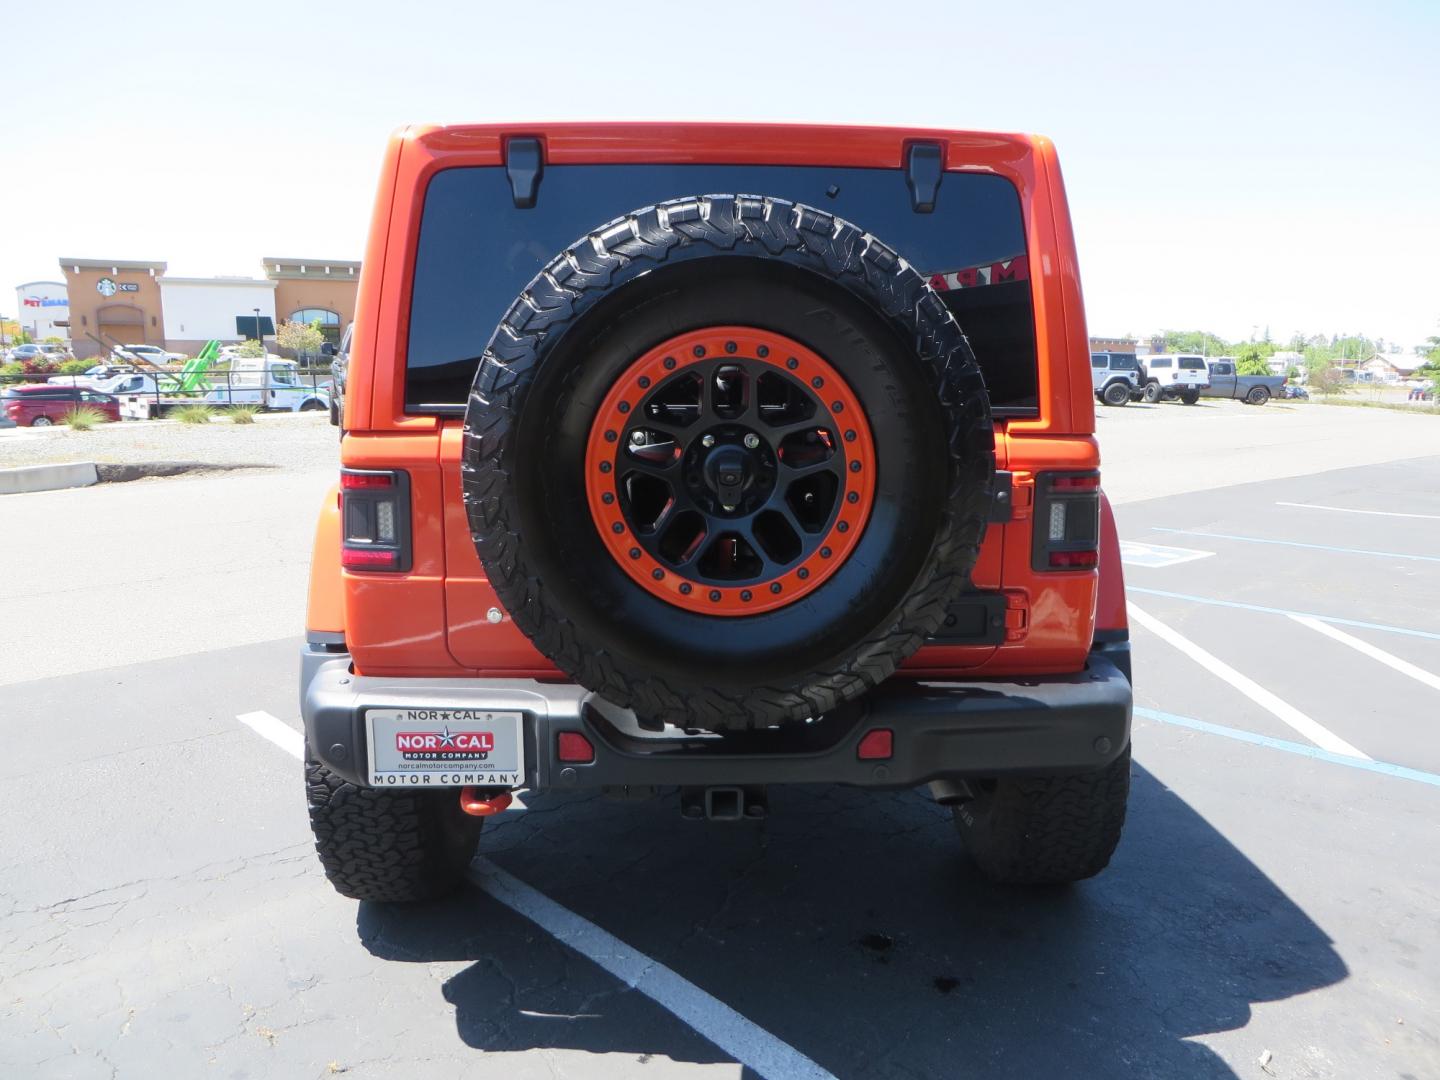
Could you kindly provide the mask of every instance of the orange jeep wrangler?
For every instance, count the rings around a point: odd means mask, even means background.
[[[763,818],[768,785],[840,783],[888,791],[929,785],[982,872],[1001,882],[1067,883],[1101,871],[1119,839],[1129,789],[1131,696],[1124,591],[1113,519],[1100,487],[1087,336],[1070,222],[1056,153],[1045,138],[955,131],[820,126],[570,123],[406,128],[389,143],[372,222],[346,370],[339,490],[325,502],[316,537],[302,675],[309,813],[324,871],[343,895],[386,902],[434,897],[461,882],[486,816],[505,809],[513,790],[597,790],[627,798],[675,789],[685,817],[724,820]]]

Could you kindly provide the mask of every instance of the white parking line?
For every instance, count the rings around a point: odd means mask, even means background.
[[[1366,754],[1263,687],[1164,623],[1131,604],[1126,604],[1132,619],[1206,668],[1296,731],[1327,751],[1347,756],[1371,760]]]
[[[678,974],[489,862],[481,857],[472,865],[471,880],[507,907],[541,927],[566,946],[573,949],[664,1008],[729,1055],[759,1075],[774,1080],[805,1078],[812,1080],[835,1080],[833,1074]]]
[[[258,711],[237,715],[237,719],[260,735],[288,752],[298,759],[303,757],[304,739],[303,734],[267,712]]]
[[[1141,543],[1136,541],[1122,540],[1120,546],[1122,564],[1151,568],[1165,567],[1214,556],[1214,552]]]
[[[1433,689],[1440,690],[1440,677],[1414,665],[1351,635],[1345,633],[1316,619],[1301,615],[1290,615],[1292,620],[1345,645]]]
[[[554,938],[655,1002],[740,1063],[767,1080],[837,1080],[832,1073],[675,972],[481,857],[473,862],[469,878],[487,894],[551,934]],[[298,759],[303,758],[303,734],[264,711],[237,715],[242,723]]]
[[[1440,515],[1435,515],[1371,510],[1282,501],[1277,501],[1275,505],[1296,508],[1301,508],[1369,515],[1431,520],[1440,520]]]

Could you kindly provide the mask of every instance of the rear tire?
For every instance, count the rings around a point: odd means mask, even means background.
[[[1131,752],[1128,746],[1111,764],[1096,772],[1056,777],[1005,777],[969,783],[975,796],[953,808],[955,825],[973,861],[986,877],[998,883],[1040,885],[1066,884],[1092,877],[1106,867],[1119,841],[1125,820],[1130,781]]]
[[[1151,381],[1146,383],[1143,392],[1143,399],[1146,404],[1155,404],[1159,402],[1161,398],[1161,391],[1158,382]]]
[[[1256,405],[1264,405],[1270,400],[1271,394],[1268,388],[1263,386],[1255,386],[1248,393],[1246,397],[1247,404]]]
[[[327,878],[340,894],[361,901],[412,902],[445,896],[459,889],[476,848],[484,820],[462,812],[456,790],[420,792],[375,790],[350,783],[312,759],[306,759],[305,772],[309,816],[317,850]]]
[[[31,422],[31,427],[47,427],[53,425],[53,421],[49,417],[41,415],[34,418]]]
[[[1179,398],[1186,405],[1195,405],[1198,401],[1200,396],[1199,391],[1195,390],[1180,391]]]
[[[1129,389],[1126,383],[1114,382],[1105,387],[1102,396],[1104,403],[1110,406],[1125,406],[1129,400]]]

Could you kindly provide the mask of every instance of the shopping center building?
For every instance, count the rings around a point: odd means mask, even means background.
[[[318,323],[327,340],[336,342],[353,319],[360,264],[355,261],[264,257],[262,277],[183,277],[167,275],[165,262],[62,257],[60,261],[68,307],[68,327],[58,322],[54,333],[68,337],[76,357],[91,358],[117,345],[150,344],[193,355],[209,340],[231,343],[258,336],[272,339],[278,326],[285,322]]]

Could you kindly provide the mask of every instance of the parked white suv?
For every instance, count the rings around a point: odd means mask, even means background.
[[[123,348],[124,352],[129,353],[133,357],[159,365],[164,365],[189,359],[184,353],[171,352],[154,345],[138,344],[126,344]],[[118,352],[123,350],[114,350]]]
[[[1143,393],[1144,400],[1149,403],[1177,399],[1188,405],[1194,405],[1199,399],[1201,390],[1210,386],[1210,378],[1207,364],[1204,356],[1180,354],[1159,354],[1146,357],[1144,361],[1146,376]]]
[[[1134,353],[1098,352],[1091,354],[1092,388],[1098,399],[1110,406],[1124,406],[1138,390],[1141,378],[1141,369]]]

